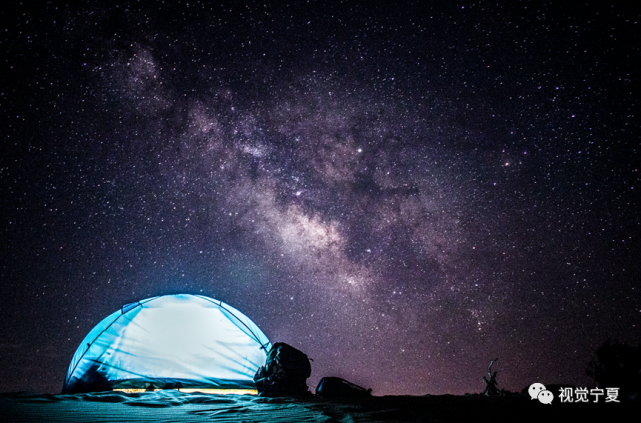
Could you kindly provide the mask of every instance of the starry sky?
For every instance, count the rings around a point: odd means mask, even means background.
[[[557,2],[350,2],[158,1],[86,2],[80,6],[55,1],[3,9],[0,42],[0,199],[0,295],[0,391],[60,392],[72,354],[91,328],[121,305],[156,295],[179,293],[203,294],[226,302],[248,315],[273,342],[288,342],[313,358],[312,389],[322,376],[340,376],[382,395],[482,392],[488,363],[497,356],[498,383],[514,392],[534,382],[590,385],[585,369],[596,348],[609,338],[635,344],[641,339],[640,198],[640,139],[638,113],[640,37],[638,11],[618,4],[572,6]]]

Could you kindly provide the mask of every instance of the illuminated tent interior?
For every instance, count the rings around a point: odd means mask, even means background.
[[[63,393],[91,392],[113,390],[140,390],[171,389],[225,392],[256,393],[253,377],[260,366],[264,365],[271,343],[261,330],[246,316],[234,308],[220,301],[200,295],[181,294],[161,296],[146,299],[124,306],[104,319],[90,331],[78,348],[70,364],[63,387]]]

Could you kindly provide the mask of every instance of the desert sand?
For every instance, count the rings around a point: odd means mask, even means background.
[[[641,410],[638,402],[618,403],[588,403],[574,404],[554,402],[548,405],[532,400],[526,395],[513,395],[501,397],[486,397],[479,395],[466,395],[386,396],[355,400],[325,400],[313,397],[304,399],[282,398],[267,398],[250,395],[216,395],[166,390],[162,391],[135,393],[107,392],[86,394],[64,395],[21,393],[0,393],[0,415],[4,422],[244,422],[508,422],[535,421],[542,422],[587,422],[618,419],[634,420]]]

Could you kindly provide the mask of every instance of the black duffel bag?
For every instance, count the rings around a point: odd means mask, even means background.
[[[364,398],[371,397],[371,389],[366,389],[341,378],[335,377],[325,377],[320,380],[316,390],[316,396],[324,398]]]

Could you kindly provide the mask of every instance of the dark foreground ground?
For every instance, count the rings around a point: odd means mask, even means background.
[[[397,396],[374,397],[362,400],[324,400],[312,398],[306,400],[283,398],[264,398],[246,395],[226,395],[188,394],[175,391],[158,391],[132,394],[120,393],[103,393],[68,395],[34,394],[19,393],[13,394],[0,394],[0,420],[4,422],[227,422],[416,422],[509,422],[535,421],[544,423],[557,422],[592,422],[639,421],[641,408],[638,402],[619,403],[577,404],[559,403],[556,399],[548,406],[526,396],[518,395],[508,397],[490,398],[477,395]]]

